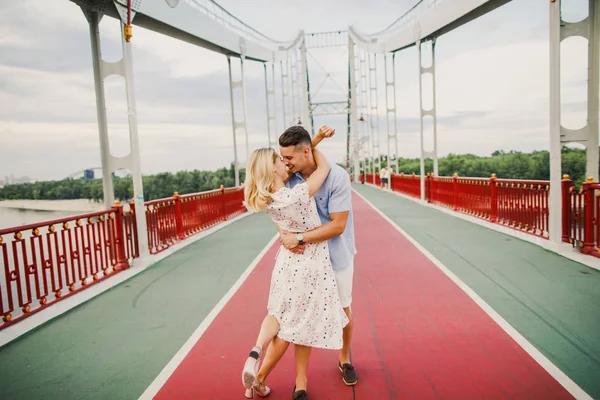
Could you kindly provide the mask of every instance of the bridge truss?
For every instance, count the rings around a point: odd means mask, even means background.
[[[145,209],[140,165],[136,107],[131,50],[132,26],[137,25],[222,54],[227,58],[229,70],[235,176],[235,184],[240,185],[239,169],[243,164],[238,151],[240,132],[244,135],[246,162],[249,155],[244,65],[249,61],[264,63],[268,132],[267,145],[276,145],[274,133],[278,131],[277,100],[281,99],[282,127],[301,124],[314,135],[314,116],[346,113],[348,124],[346,159],[354,178],[358,179],[360,171],[373,172],[381,167],[381,152],[379,140],[378,68],[384,63],[385,87],[385,130],[387,164],[393,164],[398,157],[398,135],[396,95],[395,53],[412,46],[417,46],[419,56],[420,110],[420,159],[422,200],[425,193],[425,158],[433,158],[434,174],[438,174],[438,162],[435,69],[436,38],[501,6],[511,0],[461,0],[460,4],[447,0],[422,0],[384,30],[371,34],[360,33],[353,25],[344,31],[305,34],[302,30],[293,40],[283,41],[271,39],[241,21],[212,0],[69,0],[80,6],[89,24],[95,86],[105,203],[107,207],[112,206],[114,199],[111,174],[118,169],[128,169],[132,174],[136,209]],[[600,23],[595,0],[589,0],[589,17],[577,23],[567,23],[561,19],[561,0],[551,0],[550,7],[551,80],[551,180],[549,209],[560,209],[561,147],[564,143],[579,142],[588,148],[587,175],[598,181],[598,52]],[[588,101],[588,124],[580,130],[568,130],[560,125],[560,41],[574,35],[585,36],[589,40]],[[319,88],[311,92],[307,59],[313,48],[348,47],[348,86],[335,101],[315,102]],[[116,157],[110,153],[104,89],[104,80],[113,74],[124,77],[128,111],[131,153],[124,157]],[[120,20],[123,54],[121,61],[111,63],[102,59],[100,43],[99,22],[104,15]],[[141,254],[147,254],[146,223],[141,212],[136,214]],[[551,213],[550,237],[560,242],[561,223],[560,213]],[[424,145],[424,121],[427,117],[433,121],[433,147],[427,150]],[[424,93],[422,82],[426,74],[432,74],[433,84],[430,93]],[[423,65],[423,46],[431,47],[432,65]],[[433,105],[430,110],[423,107],[423,96],[433,96]],[[239,79],[234,79],[233,69],[239,70]]]

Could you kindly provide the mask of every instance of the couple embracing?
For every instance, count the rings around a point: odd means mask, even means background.
[[[291,399],[297,400],[308,399],[308,386],[307,369],[312,348],[332,349],[339,350],[339,368],[344,384],[356,385],[357,375],[350,360],[350,348],[353,325],[351,309],[355,248],[350,179],[346,171],[334,163],[330,163],[316,147],[324,139],[333,136],[335,131],[324,125],[313,140],[302,126],[294,126],[287,129],[279,138],[280,154],[270,148],[255,150],[248,161],[245,184],[245,204],[248,209],[256,212],[265,210],[278,227],[281,245],[271,277],[267,314],[262,323],[256,342],[245,363],[242,374],[246,398],[265,397],[271,392],[265,381],[291,343],[295,345],[296,379]]]

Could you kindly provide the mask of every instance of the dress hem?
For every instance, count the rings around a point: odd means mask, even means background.
[[[288,338],[280,335],[279,332],[275,335],[280,338],[280,339],[292,344],[306,346],[308,347],[321,349],[328,350],[340,350],[343,348],[343,344],[339,347],[326,347],[321,345],[317,345],[305,343],[301,341],[296,340],[292,338]],[[280,326],[281,326],[281,322],[280,322],[279,318],[272,313],[268,313],[268,315],[276,319],[279,325]],[[343,326],[345,327],[347,324]]]

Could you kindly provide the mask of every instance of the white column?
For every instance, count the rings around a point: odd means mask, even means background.
[[[433,132],[434,136],[433,153],[433,167],[435,176],[439,176],[438,160],[438,156],[437,125],[437,115],[436,92],[436,60],[435,56],[436,40],[435,37],[432,41],[432,64],[431,69],[432,79],[433,89],[432,87],[433,101],[433,107],[431,113],[433,120]]]
[[[379,126],[378,103],[377,76],[377,67],[376,63],[377,55],[376,53],[370,53],[368,59],[369,79],[370,89],[369,93],[370,113],[371,140],[372,146],[372,153],[373,173],[380,170],[381,166],[381,153],[379,145]],[[375,166],[375,157],[377,157],[378,161],[377,169]]]
[[[131,148],[129,168],[132,174],[135,207],[136,213],[135,213],[138,235],[138,242],[140,253],[140,257],[149,254],[148,241],[143,188],[139,143],[137,116],[132,60],[132,47],[131,42],[125,40],[124,35],[122,31],[123,58],[125,74],[126,91],[128,110],[128,117],[130,137],[130,146]]]
[[[560,72],[561,19],[560,10],[560,4],[561,0],[557,0],[549,3],[550,11],[550,84],[550,182],[549,205],[549,232],[550,240],[555,243],[561,243],[562,228],[561,207],[561,133],[561,121],[560,117],[561,107]]]
[[[104,204],[105,208],[109,208],[113,206],[114,202],[114,191],[112,177],[112,171],[110,165],[110,158],[111,156],[109,143],[108,130],[104,84],[101,69],[101,65],[103,62],[101,55],[101,47],[99,31],[99,23],[102,17],[101,14],[82,9],[88,21],[90,34],[92,55],[93,70],[95,87],[97,115],[98,122],[102,172],[103,176],[103,188]]]
[[[282,98],[283,127],[284,132],[290,125],[290,119],[287,105],[290,101],[286,102],[286,98],[289,98],[289,82],[288,84],[289,79],[288,60],[285,60],[285,67],[284,65],[284,61],[280,61],[281,78]]]
[[[310,110],[308,86],[307,63],[307,52],[305,40],[303,38],[300,48],[300,52],[299,73],[301,76],[301,116],[302,124],[312,137],[313,133],[314,135],[312,124],[312,119],[310,114]]]
[[[246,89],[244,77],[245,73],[244,72],[244,68],[245,56],[243,53],[240,57],[241,75],[240,79],[241,85],[242,94],[243,116],[244,114],[243,121],[243,129],[245,134],[246,154],[246,160],[245,164],[247,165],[249,158],[249,143],[247,125],[246,120],[247,122],[247,104],[246,100],[247,98],[246,93]]]
[[[272,80],[272,95],[273,103],[272,101],[273,108],[272,112],[273,120],[273,125],[275,134],[275,138],[274,143],[277,148],[278,143],[277,136],[278,129],[277,116],[277,101],[276,80],[275,65],[275,61],[271,62]]]
[[[397,132],[396,96],[395,79],[395,54],[385,54],[384,59],[385,80],[386,84],[386,121],[387,143],[387,155],[388,159],[387,164],[391,167],[393,157],[398,161]],[[395,152],[392,158],[392,145],[391,142],[393,138]],[[391,68],[388,64],[391,57]]]
[[[293,125],[297,125],[297,121],[301,116],[300,105],[297,97],[298,87],[298,50],[295,48],[290,50],[291,52],[291,57],[289,57],[289,69],[290,79],[289,79],[291,91],[291,105],[292,111]]]
[[[351,154],[353,169],[353,175],[355,182],[358,181],[360,170],[360,165],[358,156],[359,136],[358,127],[357,104],[358,91],[356,85],[356,68],[355,47],[351,37],[348,38],[349,52],[349,73],[350,77],[349,81],[350,87],[350,130],[353,144]]]
[[[587,150],[586,175],[598,181],[599,154],[598,143],[599,126],[598,119],[599,73],[600,17],[597,11],[597,5],[595,0],[589,0],[589,13],[587,18],[581,21],[572,23],[561,20],[561,0],[556,0],[550,3],[550,171],[549,228],[550,240],[556,243],[561,243],[562,229],[562,223],[561,212],[562,208],[561,185],[562,174],[561,165],[561,150],[564,143],[579,143],[584,145]],[[579,129],[568,129],[562,126],[560,117],[561,109],[561,72],[560,68],[561,60],[561,54],[560,49],[562,40],[572,36],[581,36],[588,39],[588,74],[587,125]]]
[[[235,120],[235,114],[234,89],[239,86],[239,81],[234,83],[232,76],[231,56],[227,56],[229,76],[230,97],[231,111],[232,120],[233,138],[234,160],[235,181],[235,185],[237,188],[240,184],[239,171],[238,155],[237,150],[237,144],[236,131],[240,124]]]
[[[272,128],[274,124],[274,131],[277,131],[276,113],[275,98],[274,64],[270,65],[272,66],[273,81],[272,79],[272,89],[269,91],[267,65],[268,64],[264,63],[265,81],[266,104],[267,118],[268,147],[272,147],[271,134]]]
[[[438,166],[437,143],[437,122],[436,99],[435,68],[435,39],[431,40],[432,58],[432,64],[427,67],[423,67],[422,47],[423,43],[417,42],[418,51],[419,73],[420,114],[420,134],[421,154],[420,163],[421,185],[421,199],[425,200],[425,159],[430,157],[433,161],[433,172],[437,177],[439,173]],[[424,109],[423,88],[423,76],[426,74],[431,74],[433,87],[431,92],[433,104],[431,109]],[[431,115],[433,126],[433,150],[426,151],[424,146],[424,118]]]
[[[423,120],[423,95],[422,84],[423,80],[422,78],[423,74],[422,69],[422,53],[421,42],[419,39],[416,44],[418,51],[419,75],[419,99],[420,107],[419,105],[420,113],[420,188],[421,200],[425,202],[425,176],[424,153],[424,143]]]
[[[367,94],[368,79],[367,60],[368,55],[366,51],[360,49],[359,63],[360,61],[360,83],[359,87],[361,92],[360,97],[360,104],[361,110],[359,114],[364,118],[360,123],[361,127],[360,149],[362,154],[360,159],[363,163],[363,174],[369,172],[368,167],[370,164],[371,150],[369,114],[369,102]]]
[[[598,3],[594,0],[589,0],[589,7],[588,65],[588,124],[589,128],[587,142],[587,160],[586,173],[588,177],[592,177],[595,183],[599,181],[599,88],[600,82],[599,78],[600,70],[599,50],[600,42],[600,13],[598,10]]]
[[[133,75],[131,43],[125,40],[123,30],[125,21],[123,10],[119,10],[122,20],[121,28],[123,57],[118,62],[107,62],[101,59],[99,32],[100,14],[85,8],[81,8],[90,25],[90,31],[96,94],[103,176],[104,201],[107,207],[112,207],[114,200],[114,193],[112,181],[112,173],[120,169],[128,169],[132,175],[138,239],[140,257],[146,256],[149,252],[146,220],[139,147],[139,140],[137,128],[137,116]],[[123,157],[116,157],[110,153],[104,87],[104,80],[111,75],[121,75],[125,80],[130,140],[130,154]]]

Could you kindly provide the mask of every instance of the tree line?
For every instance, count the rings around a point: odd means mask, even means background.
[[[216,171],[182,171],[175,173],[161,173],[154,175],[143,176],[144,200],[154,200],[173,196],[174,192],[178,192],[180,195],[207,191],[217,189],[222,185],[226,187],[235,187],[235,172],[233,162],[230,168],[222,168]],[[0,192],[0,200],[18,200],[22,199],[45,200],[90,199],[98,202],[103,200],[103,186],[102,179],[87,180],[82,178],[56,181],[49,181],[5,186]],[[113,182],[115,198],[121,201],[127,201],[133,198],[133,183],[131,177],[113,177]],[[240,169],[240,181],[245,180],[245,169]]]
[[[531,153],[495,151],[490,157],[481,157],[470,154],[459,155],[453,154],[439,159],[439,176],[451,176],[457,172],[459,176],[489,178],[494,172],[498,178],[536,180],[549,180],[549,151],[535,151]],[[216,171],[182,171],[175,173],[160,173],[155,175],[143,176],[144,196],[146,200],[153,200],[172,196],[177,191],[180,195],[217,189],[221,186],[232,187],[236,183],[233,162],[229,168],[222,168]],[[0,200],[14,199],[51,200],[76,199],[87,199],[98,201],[103,200],[103,189],[102,180],[71,179],[67,180],[40,182],[27,184],[9,185],[0,190]],[[562,155],[562,174],[569,174],[570,178],[579,186],[586,178],[586,159],[585,150],[568,148],[564,147]],[[131,178],[114,177],[113,181],[116,200],[127,201],[133,197],[133,186]],[[414,173],[418,175],[420,171],[419,158],[401,158],[390,163],[395,172]],[[426,160],[425,167],[426,173],[433,172],[433,160]],[[240,169],[240,182],[245,180],[245,169]],[[383,166],[387,165],[387,160],[384,155],[381,160]]]
[[[438,160],[439,176],[451,176],[455,173],[464,177],[478,177],[489,178],[494,172],[498,179],[550,180],[550,155],[548,151],[536,151],[529,153],[514,151],[505,152],[500,150],[495,152],[489,157],[482,157],[470,154],[459,155],[451,154]],[[585,150],[564,147],[562,151],[562,173],[567,175],[578,185],[586,180],[586,154]],[[395,172],[420,175],[420,158],[409,159],[405,158],[390,161],[390,165]],[[425,173],[433,173],[433,160],[427,159],[425,163]],[[383,166],[387,166],[387,157],[383,156],[381,162]],[[367,163],[367,171],[371,171]]]

